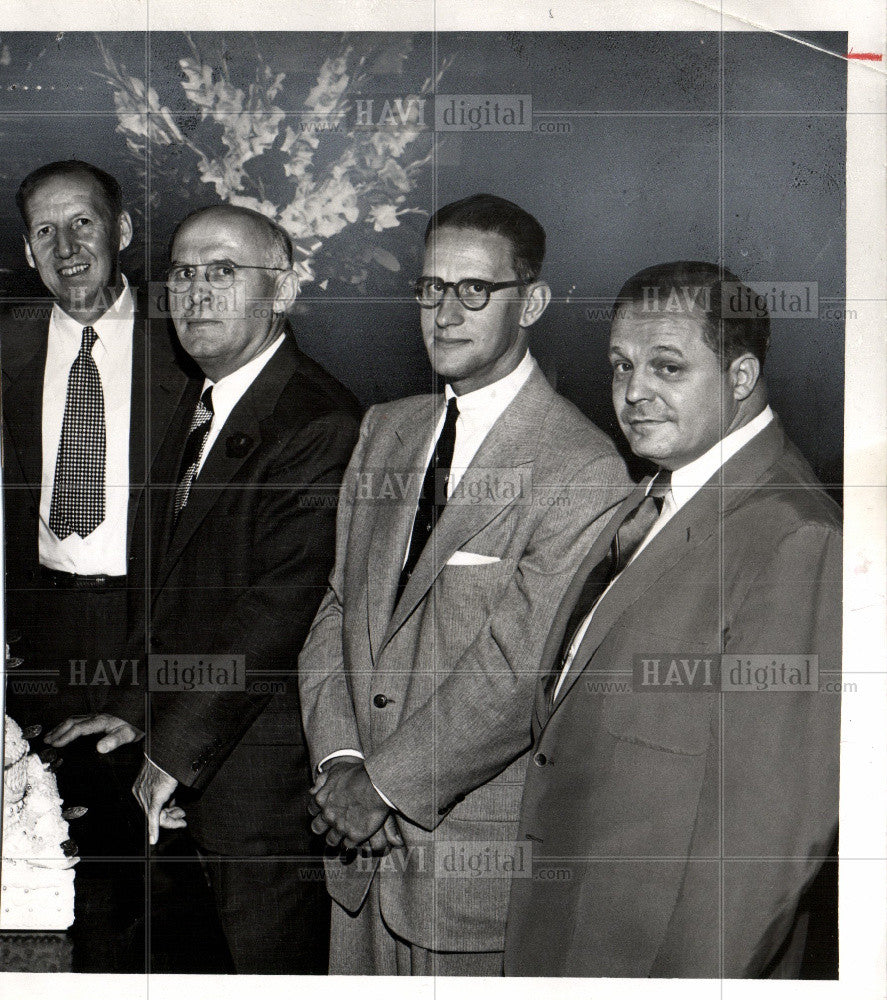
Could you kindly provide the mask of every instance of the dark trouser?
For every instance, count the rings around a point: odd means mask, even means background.
[[[24,592],[11,592],[7,595],[10,609],[7,622],[11,654],[22,658],[24,662],[9,674],[9,706],[50,728],[72,715],[100,710],[114,686],[132,684],[132,668],[125,661],[127,630],[127,590],[125,586],[102,589],[59,588],[42,580],[37,588]]]
[[[100,711],[115,685],[131,685],[134,673],[124,657],[127,626],[127,589],[123,586],[101,589],[58,588],[43,580],[36,589],[8,594],[11,654],[22,658],[23,663],[8,672],[7,713],[23,727],[39,723],[44,733],[70,716]],[[71,823],[71,836],[79,846],[81,857],[144,856],[144,820],[130,790],[143,758],[142,743],[127,745],[108,755],[99,755],[94,747],[99,737],[84,737],[54,752],[63,760],[56,775],[65,806],[87,806],[88,815]],[[30,740],[32,751],[47,750],[41,737]]]
[[[322,865],[319,861],[297,858],[233,858],[201,851],[201,856],[211,884],[223,929],[237,973],[306,975],[327,973],[330,918],[330,901],[325,888]]]

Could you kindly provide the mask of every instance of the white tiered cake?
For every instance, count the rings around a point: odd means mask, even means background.
[[[5,720],[2,860],[0,867],[0,930],[64,930],[72,925],[74,918],[74,866],[79,859],[67,856],[65,848],[70,849],[68,825],[63,817],[55,774],[36,755],[32,754],[19,726],[7,716]]]

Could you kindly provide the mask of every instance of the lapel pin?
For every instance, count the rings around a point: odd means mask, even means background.
[[[247,454],[252,446],[253,442],[252,438],[248,435],[243,433],[234,433],[227,438],[226,443],[226,456],[232,458],[242,458]]]

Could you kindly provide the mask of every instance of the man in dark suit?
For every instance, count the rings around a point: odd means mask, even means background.
[[[841,517],[768,405],[761,372],[769,339],[769,319],[759,300],[734,276],[706,263],[678,262],[640,271],[620,291],[611,334],[614,407],[634,453],[660,466],[623,504],[586,557],[559,610],[546,646],[534,717],[534,756],[526,778],[518,836],[532,852],[534,877],[513,882],[506,940],[506,975],[624,977],[798,977],[807,919],[798,904],[832,843],[838,817],[839,697],[832,692],[841,667]],[[610,581],[601,594],[600,566],[612,546]]]
[[[298,291],[289,236],[265,217],[244,209],[222,206],[192,213],[176,230],[167,284],[172,314],[181,343],[205,376],[191,381],[154,465],[151,484],[151,585],[149,618],[134,644],[150,652],[148,723],[134,700],[120,697],[106,714],[65,724],[52,738],[60,746],[81,735],[101,732],[105,750],[138,738],[147,724],[146,760],[133,789],[147,816],[150,843],[157,843],[159,828],[187,826],[202,853],[237,972],[325,972],[328,901],[308,859],[314,849],[306,814],[310,771],[300,728],[296,659],[324,590],[333,559],[336,497],[357,433],[359,409],[348,391],[296,347],[285,313]],[[178,788],[188,798],[184,809],[173,799]]]
[[[583,554],[631,485],[612,441],[552,389],[528,350],[529,329],[545,311],[551,291],[540,275],[546,238],[539,222],[517,204],[480,193],[442,207],[428,223],[423,273],[415,285],[426,349],[446,392],[382,404],[368,412],[341,494],[335,571],[299,662],[306,735],[319,773],[313,826],[332,846],[394,848],[389,856],[356,863],[349,852],[328,858],[328,886],[334,901],[330,971],[338,974],[499,975],[518,806],[530,740],[529,720],[544,633]],[[488,877],[475,878],[475,865],[489,863],[495,851],[501,860]]]
[[[174,359],[171,333],[165,321],[148,320],[145,300],[119,270],[119,253],[131,242],[132,226],[117,180],[90,164],[75,160],[49,163],[23,179],[16,198],[25,226],[25,253],[51,296],[51,302],[22,301],[6,309],[2,321],[2,378],[7,632],[31,676],[11,681],[8,710],[22,723],[56,724],[68,715],[99,709],[111,683],[131,684],[132,668],[122,663],[126,649],[128,597],[145,593],[144,523],[136,518],[149,467],[183,391],[187,379]],[[76,830],[82,854],[137,850],[143,840],[137,823],[126,832],[114,822],[132,779],[123,775],[124,760],[115,761],[112,775],[91,749],[71,752],[58,778],[66,799],[91,808]]]

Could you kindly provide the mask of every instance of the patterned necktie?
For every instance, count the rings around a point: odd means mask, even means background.
[[[407,558],[402,570],[398,586],[398,599],[410,577],[432,533],[447,502],[447,487],[454,451],[456,435],[456,424],[459,414],[456,396],[448,401],[445,421],[423,481],[413,525]]]
[[[568,620],[559,656],[553,669],[546,681],[547,694],[553,696],[570,656],[570,652],[578,630],[609,585],[626,566],[652,526],[644,533],[634,537],[631,543],[627,545],[620,542],[619,532],[628,522],[638,517],[644,517],[645,508],[649,508],[645,521],[655,513],[661,515],[665,499],[671,488],[671,471],[661,469],[651,482],[646,495],[639,499],[638,503],[627,510],[614,535],[610,550],[609,560],[605,559],[592,568]]]
[[[638,511],[639,514],[645,504],[652,505],[655,509],[657,516],[661,516],[667,499],[671,493],[671,470],[661,469],[651,481],[647,494]],[[633,544],[626,546],[620,543],[618,529],[613,541],[612,556],[612,564],[608,583],[625,568],[634,553],[643,541],[647,534],[635,538]],[[633,515],[628,515],[626,521]]]
[[[188,501],[192,484],[196,475],[213,417],[212,386],[209,386],[203,393],[195,408],[180,465],[178,485],[175,498],[175,516],[177,520]]]
[[[74,533],[85,539],[105,520],[105,481],[106,437],[104,401],[101,379],[91,352],[98,337],[92,326],[83,327],[80,350],[70,370],[50,508],[49,527],[61,540]]]

